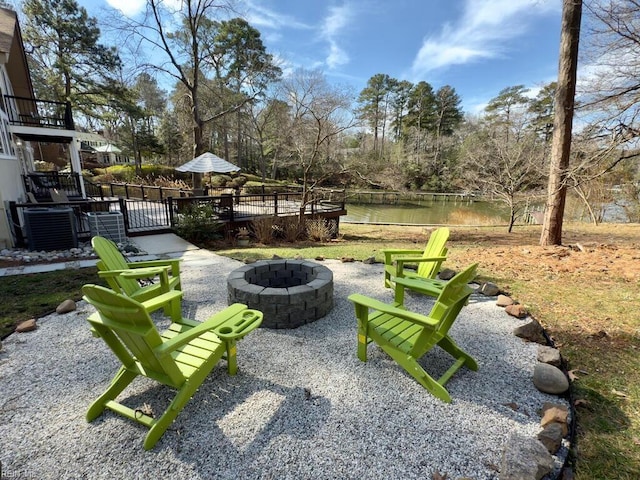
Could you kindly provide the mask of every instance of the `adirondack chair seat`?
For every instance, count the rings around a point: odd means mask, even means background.
[[[444,286],[428,315],[424,315],[406,310],[402,303],[395,301],[389,304],[360,294],[353,294],[348,297],[353,303],[358,324],[358,357],[362,362],[367,362],[367,345],[373,341],[434,396],[446,402],[451,402],[451,397],[445,387],[450,378],[463,366],[474,371],[478,369],[476,361],[467,353],[462,350],[447,333],[473,291],[467,284],[475,277],[476,263],[458,274]],[[455,359],[454,364],[437,380],[431,377],[417,361],[437,345],[447,352]],[[396,291],[404,289],[407,284],[420,283],[415,281],[396,277]],[[396,294],[396,298],[404,298],[403,294]]]
[[[237,371],[237,342],[259,326],[262,320],[262,313],[239,303],[234,304],[215,314],[203,323],[184,318],[174,322],[160,334],[155,327],[144,304],[104,287],[93,285],[85,285],[82,290],[86,301],[94,306],[97,312],[89,316],[88,321],[95,332],[101,337],[123,364],[105,392],[92,403],[85,417],[90,423],[108,409],[146,426],[149,430],[144,441],[144,447],[147,451],[154,446],[197,390],[221,358],[226,358],[228,374],[235,375]],[[139,374],[179,391],[161,416],[157,416],[123,405],[115,400]],[[180,292],[170,292],[165,295],[180,295]]]
[[[440,270],[441,264],[447,259],[447,249],[445,245],[449,236],[449,229],[445,227],[441,227],[432,232],[426,245],[423,250],[411,249],[382,249],[385,259],[385,264],[384,281],[385,287],[390,288],[395,286],[394,278],[416,278],[435,279]],[[415,270],[408,268],[407,265],[418,265]]]
[[[112,241],[100,236],[93,236],[91,244],[100,259],[97,263],[98,275],[106,280],[110,288],[117,292],[128,296],[138,301],[143,302],[173,290],[181,290],[180,271],[180,259],[142,261],[138,262],[128,262]],[[173,301],[167,305],[158,305],[158,308],[164,308],[165,314],[169,315],[174,320],[179,320],[181,316],[181,311],[180,297],[174,297]],[[157,278],[159,282],[141,285],[139,281]]]

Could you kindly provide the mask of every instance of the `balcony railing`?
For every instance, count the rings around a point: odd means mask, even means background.
[[[41,100],[32,98],[20,97],[4,95],[5,108],[10,124],[21,126],[51,128],[70,130],[74,130],[74,124],[72,114],[71,106],[69,102],[61,102]]]

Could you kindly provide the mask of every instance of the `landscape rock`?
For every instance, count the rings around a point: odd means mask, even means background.
[[[280,255],[275,254],[272,256],[272,260],[278,260],[283,258],[279,256]]]
[[[551,471],[553,464],[553,458],[542,443],[536,439],[519,435],[513,431],[508,438],[502,455],[501,468],[499,480],[539,480]]]
[[[528,323],[524,325],[517,327],[513,332],[515,336],[522,338],[528,341],[538,343],[543,345],[546,344],[546,339],[544,336],[544,331],[542,327],[536,320],[533,320]]]
[[[325,259],[325,257],[323,256],[316,256],[315,259],[317,261],[324,261]]]
[[[543,363],[539,363],[534,367],[533,382],[537,389],[543,392],[558,395],[567,391],[569,387],[569,383],[567,378],[563,372],[558,368],[548,364]]]
[[[496,303],[496,305],[502,307],[506,307],[515,303],[513,299],[507,295],[499,294]]]
[[[557,367],[561,367],[561,355],[559,350],[555,348],[547,346],[541,345],[538,348],[537,356],[537,360],[542,363],[546,363]]]
[[[69,313],[70,312],[76,310],[76,304],[73,300],[69,299],[68,299],[59,304],[56,309],[56,313],[61,314]]]
[[[352,257],[343,257],[340,259],[342,263],[350,263],[355,261],[356,260]]]
[[[18,333],[23,333],[35,330],[37,329],[36,319],[29,319],[18,324],[15,330]]]
[[[364,260],[363,261],[364,264],[369,264],[369,265],[377,263],[374,256],[370,256],[372,257],[369,257]]]
[[[482,285],[479,292],[486,296],[497,296],[500,292],[500,288],[495,284],[491,282],[487,282]]]
[[[561,428],[563,436],[568,434],[568,417],[569,413],[566,406],[556,404],[546,403],[543,409],[543,415],[540,424],[543,429],[552,424],[558,424]]]
[[[508,314],[514,317],[519,318],[525,318],[528,314],[528,313],[524,305],[520,304],[514,304],[506,306],[505,311]]]
[[[439,279],[444,280],[449,280],[455,276],[456,272],[455,271],[451,269],[446,268],[439,272],[438,277]]]
[[[543,444],[549,453],[553,454],[558,451],[561,445],[564,435],[562,425],[558,423],[551,423],[545,427],[543,431],[539,433],[537,437],[539,441]]]

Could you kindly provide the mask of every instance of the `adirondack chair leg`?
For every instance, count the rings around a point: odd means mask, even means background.
[[[136,373],[130,371],[123,367],[121,368],[112,381],[108,389],[90,405],[86,415],[87,422],[90,422],[100,416],[104,411],[108,402],[113,400],[137,377]]]
[[[454,342],[452,338],[447,335],[438,342],[439,346],[453,357],[460,360],[464,359],[463,365],[469,369],[473,371],[477,371],[478,367],[477,363],[474,358],[463,350]]]
[[[394,297],[394,302],[399,305],[404,305],[405,291],[405,287],[402,285],[397,283],[395,284]]]
[[[182,388],[165,411],[153,424],[145,438],[143,445],[144,450],[149,450],[153,448],[157,442],[163,435],[169,426],[170,426],[187,403],[195,393],[201,382],[196,382],[188,381]]]
[[[173,322],[179,323],[182,319],[181,304],[180,298],[172,300],[167,306],[165,306],[163,310],[165,315],[171,318]]]
[[[225,340],[226,348],[227,368],[229,375],[236,375],[238,367],[237,364],[237,350],[236,341],[232,340]]]
[[[428,374],[419,364],[414,358],[387,346],[384,345],[380,347],[399,364],[408,373],[429,392],[436,397],[447,403],[451,403],[451,397],[445,388]]]
[[[387,288],[391,288],[393,285],[391,281],[391,276],[389,272],[385,271],[384,274],[384,286]]]
[[[357,331],[358,339],[357,356],[361,361],[366,362],[367,360],[368,332],[368,308],[359,304],[355,304],[355,310],[357,321]]]

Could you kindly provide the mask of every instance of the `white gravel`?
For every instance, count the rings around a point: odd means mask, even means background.
[[[467,477],[477,480],[497,478],[502,450],[511,431],[533,438],[540,431],[538,411],[546,401],[560,402],[559,398],[537,392],[531,381],[538,347],[513,336],[511,331],[523,321],[510,317],[490,299],[474,294],[450,332],[455,340],[479,362],[479,372],[462,369],[447,384],[454,401],[449,405],[434,398],[373,344],[369,346],[369,361],[363,364],[356,356],[356,322],[347,296],[355,291],[390,302],[392,291],[383,288],[382,266],[324,261],[334,274],[334,308],[328,316],[295,330],[258,329],[238,344],[239,373],[230,378],[222,360],[152,451],[142,450],[146,428],[108,411],[90,424],[84,418],[87,407],[108,385],[119,364],[101,340],[92,337],[85,319],[93,308],[81,302],[75,312],[41,318],[36,331],[8,336],[0,353],[0,458],[3,475],[14,478],[64,479],[212,479],[309,479],[313,478],[424,479],[437,472],[452,479]],[[201,321],[227,305],[226,275],[242,263],[202,251],[185,252],[182,273],[184,315]],[[157,413],[164,410],[174,391],[141,378],[119,398],[134,408],[148,403]],[[449,368],[449,355],[436,348],[420,361],[434,376]],[[410,294],[407,303],[417,311],[429,311],[429,298]],[[507,403],[518,404],[516,412]]]

